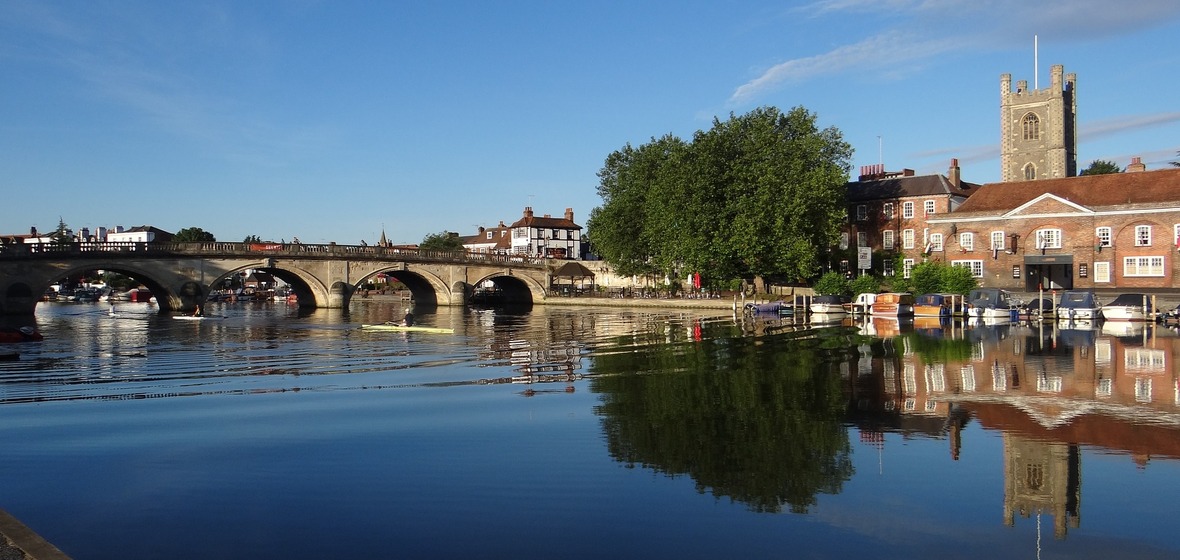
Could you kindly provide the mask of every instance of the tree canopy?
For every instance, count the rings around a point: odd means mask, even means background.
[[[844,200],[852,150],[836,128],[818,129],[815,115],[800,106],[784,113],[770,106],[722,121],[715,118],[711,129],[697,132],[690,143],[669,134],[636,148],[629,144],[607,156],[599,175],[598,193],[604,203],[590,212],[587,234],[596,252],[623,274],[660,273],[680,278],[696,271],[714,280],[742,277],[779,276],[798,281],[813,276],[820,268],[822,253],[834,243],[845,215]]]
[[[212,242],[216,241],[214,235],[198,227],[189,227],[179,230],[173,237],[173,242]]]
[[[441,251],[448,251],[450,252],[463,250],[463,244],[462,240],[457,234],[446,231],[426,235],[418,248],[422,250]]]
[[[1094,160],[1089,166],[1080,173],[1080,175],[1094,175],[1120,173],[1122,172],[1121,168],[1113,161],[1103,160]]]

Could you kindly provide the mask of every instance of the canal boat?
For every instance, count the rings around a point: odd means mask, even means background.
[[[1013,320],[1018,313],[1018,306],[1013,300],[1010,293],[1006,290],[995,288],[979,288],[971,291],[967,297],[968,316],[973,318]]]
[[[914,307],[915,299],[913,295],[908,293],[885,293],[877,295],[871,306],[871,313],[874,317],[878,316],[891,317],[913,316],[915,312]]]
[[[372,331],[412,332],[428,333],[431,334],[453,334],[454,330],[449,328],[418,326],[409,326],[397,324],[366,324],[361,326],[361,330]]]
[[[846,305],[850,303],[845,297],[834,295],[817,295],[812,298],[809,307],[810,312],[814,314],[841,315],[847,314],[849,310]]]
[[[946,294],[923,294],[918,296],[914,300],[913,309],[915,317],[949,317],[952,313],[952,306],[953,296]]]
[[[1102,307],[1102,317],[1109,321],[1145,321],[1150,319],[1150,297],[1141,293],[1126,293],[1118,296],[1113,300]]]
[[[1093,291],[1087,290],[1067,290],[1062,295],[1061,299],[1056,308],[1056,315],[1059,320],[1096,320],[1102,316],[1101,306],[1098,302]]]

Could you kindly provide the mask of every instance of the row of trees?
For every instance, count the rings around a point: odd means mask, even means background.
[[[784,113],[770,106],[722,121],[715,118],[711,129],[695,133],[691,143],[669,134],[634,148],[629,144],[609,155],[599,173],[598,193],[604,203],[590,212],[587,235],[596,252],[621,274],[660,274],[679,279],[699,271],[710,286],[735,278],[779,277],[792,282],[812,278],[821,268],[827,249],[834,244],[845,217],[845,188],[853,150],[836,128],[818,129],[815,115],[800,106]]]

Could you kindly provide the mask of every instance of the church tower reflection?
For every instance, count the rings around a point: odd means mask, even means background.
[[[1080,456],[1078,446],[1068,444],[1030,439],[1006,433],[1003,438],[1004,464],[1004,524],[1010,527],[1014,525],[1016,513],[1025,518],[1044,512],[1054,517],[1054,536],[1059,539],[1064,539],[1069,527],[1076,528],[1080,526]]]

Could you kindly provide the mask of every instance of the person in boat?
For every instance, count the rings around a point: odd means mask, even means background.
[[[413,326],[415,318],[411,312],[407,312],[403,319],[402,326],[407,326],[405,327]]]
[[[197,317],[202,317],[203,315],[203,307],[201,304],[197,304],[197,305],[192,315],[192,316]]]

